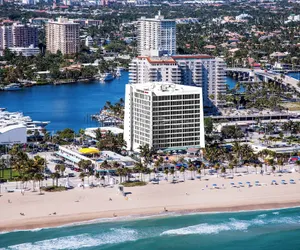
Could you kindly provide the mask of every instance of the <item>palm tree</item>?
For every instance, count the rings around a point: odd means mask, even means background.
[[[205,177],[206,172],[205,174],[205,164],[203,163],[201,163],[201,171],[202,169]]]
[[[95,137],[96,140],[99,141],[102,139],[102,133],[100,128],[99,128],[94,131]]]
[[[254,166],[256,174],[257,174],[257,164],[254,164]]]
[[[119,177],[119,183],[122,183],[122,177],[124,172],[122,168],[118,168],[116,171],[116,173]]]
[[[40,173],[36,173],[34,176],[34,180],[38,182],[39,184],[38,183],[39,188],[39,192],[41,195],[41,185],[40,185],[44,178],[42,174]]]
[[[60,172],[60,175],[63,176],[63,174],[66,168],[64,164],[57,164],[55,167],[55,171]]]
[[[284,164],[283,160],[280,158],[278,158],[277,161],[278,167],[279,165],[279,170],[281,170],[281,168]]]
[[[196,175],[194,173],[196,169],[195,166],[191,165],[189,168],[189,169],[191,173],[191,179],[194,179],[194,175]]]
[[[166,176],[168,182],[168,178],[169,170],[167,168],[164,170],[164,173]]]
[[[84,187],[84,183],[85,173],[84,172],[80,172],[79,177],[81,180]]]
[[[201,179],[201,168],[199,168],[198,167],[197,172],[200,176],[200,181]]]
[[[218,171],[220,168],[220,163],[217,163],[217,165],[216,163],[214,167],[217,173],[217,178],[218,176]]]
[[[182,173],[184,182],[185,180],[185,168],[183,167],[180,168],[180,173]]]
[[[298,167],[298,173],[300,173],[300,160],[298,160],[295,162]]]
[[[134,168],[133,169],[135,173],[139,173],[139,177],[141,181],[142,176],[140,175],[142,175],[143,167],[144,167],[142,163],[143,162],[137,162],[134,164]]]
[[[174,179],[175,175],[174,177],[175,171],[172,167],[172,169],[170,169],[170,174],[173,175],[173,181]]]
[[[97,182],[99,181],[100,177],[100,173],[97,171],[96,170],[94,175]]]
[[[231,173],[233,173],[234,165],[231,163],[229,163],[228,168],[229,169],[231,170]]]

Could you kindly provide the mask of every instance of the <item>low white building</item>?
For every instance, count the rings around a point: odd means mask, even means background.
[[[147,144],[155,149],[168,149],[196,147],[201,148],[205,147],[204,131],[202,87],[186,86],[172,83],[162,82],[152,82],[140,84],[126,84],[125,103],[124,138],[127,144],[127,149],[135,151],[138,150],[139,146]]]
[[[87,36],[85,39],[85,46],[88,47],[92,46],[93,44],[93,38],[91,36]]]
[[[124,132],[123,129],[116,127],[93,127],[91,128],[86,128],[85,131],[85,135],[89,136],[90,137],[95,139],[96,137],[95,131],[98,129],[100,129],[102,134],[104,135],[109,131],[115,135],[122,134]]]
[[[22,144],[27,143],[27,131],[26,126],[25,126],[21,124],[16,124],[18,125],[11,125],[3,127],[0,127],[0,145],[11,144]]]
[[[30,47],[11,47],[8,49],[12,52],[16,53],[17,55],[21,54],[26,57],[33,56],[35,56],[39,54],[40,52],[39,48],[32,46],[28,46]]]

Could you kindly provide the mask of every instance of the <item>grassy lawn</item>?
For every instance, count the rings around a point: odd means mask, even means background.
[[[61,186],[55,187],[57,186],[49,186],[47,187],[41,187],[41,190],[48,192],[58,192],[65,191],[68,189],[65,187]]]
[[[282,103],[281,105],[284,107],[289,109],[289,111],[300,111],[300,102],[292,102],[288,103]]]
[[[132,181],[128,182],[124,182],[120,184],[123,185],[125,187],[130,187],[139,186],[143,186],[147,185],[147,183],[142,181]]]
[[[3,169],[5,170],[0,170],[0,178],[5,179],[10,179],[11,175],[11,170],[9,169]],[[12,171],[12,177],[16,177],[19,176],[18,172],[13,170]]]

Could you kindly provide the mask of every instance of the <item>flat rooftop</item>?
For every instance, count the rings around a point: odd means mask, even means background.
[[[136,90],[141,91],[146,94],[151,94],[151,93],[156,96],[170,95],[191,94],[195,94],[199,93],[202,94],[202,89],[201,87],[189,86],[166,82],[148,82],[150,83],[136,84],[129,85],[131,86]]]

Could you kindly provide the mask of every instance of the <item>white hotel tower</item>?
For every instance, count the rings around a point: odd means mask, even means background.
[[[138,49],[139,55],[150,56],[172,55],[176,54],[176,20],[168,20],[161,16],[159,12],[155,18],[149,18],[141,17],[138,21]]]
[[[125,103],[124,138],[127,144],[127,149],[137,151],[140,145],[147,144],[155,149],[169,149],[195,147],[201,148],[205,147],[204,132],[203,107],[202,98],[202,88],[175,84],[163,82],[150,82],[152,83],[134,84],[126,84]]]

